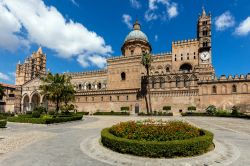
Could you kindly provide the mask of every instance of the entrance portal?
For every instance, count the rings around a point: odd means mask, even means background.
[[[138,114],[139,112],[139,104],[137,102],[135,105],[135,113]]]

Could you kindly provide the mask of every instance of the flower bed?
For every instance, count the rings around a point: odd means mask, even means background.
[[[30,117],[27,115],[15,117],[10,117],[9,116],[8,121],[12,122],[27,123],[42,124],[46,124],[59,123],[71,121],[80,120],[82,119],[82,115],[76,114],[75,115],[61,116],[53,116],[45,115],[39,118],[34,118]]]
[[[208,131],[194,127],[187,123],[179,121],[150,121],[143,121],[136,122],[132,121],[128,122],[124,122],[102,130],[101,135],[101,140],[103,145],[117,152],[131,154],[139,156],[154,157],[169,157],[167,158],[175,157],[192,156],[201,154],[206,152],[213,147],[213,134]]]

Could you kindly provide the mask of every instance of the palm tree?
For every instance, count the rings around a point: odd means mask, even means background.
[[[73,100],[74,90],[72,85],[70,82],[70,78],[65,75],[59,75],[58,73],[54,75],[50,73],[49,72],[45,78],[42,78],[43,83],[40,87],[40,90],[43,92],[41,93],[45,95],[49,98],[47,99],[50,100],[56,104],[56,112],[58,112],[60,108],[60,103],[64,101],[66,103],[67,103],[72,100]]]
[[[149,70],[151,66],[152,60],[153,62],[152,55],[148,53],[144,53],[146,54],[143,54],[141,63],[143,63],[141,64],[145,67],[146,71],[146,78],[147,78],[146,82],[147,86],[147,91],[146,89],[148,96],[148,101],[147,103],[147,98],[145,94],[145,99],[147,107],[147,112],[150,113],[148,112],[152,113],[151,98],[150,92],[149,79]]]
[[[68,104],[70,101],[74,101],[75,99],[75,93],[74,86],[71,84],[70,79],[71,81],[71,77],[66,77],[63,91],[62,98],[63,101],[65,105],[65,108],[68,108]]]

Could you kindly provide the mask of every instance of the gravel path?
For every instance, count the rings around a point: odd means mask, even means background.
[[[36,125],[28,124],[8,123],[7,129],[0,130],[0,144],[0,166],[69,166],[82,165],[87,166],[91,165],[95,166],[112,165],[170,165],[181,165],[185,166],[194,165],[231,165],[236,166],[241,165],[243,166],[250,165],[250,121],[241,119],[197,117],[174,118],[172,117],[164,118],[165,120],[172,119],[179,119],[188,121],[196,125],[209,130],[215,134],[215,141],[216,146],[215,150],[204,155],[191,158],[169,159],[152,159],[119,154],[103,147],[99,143],[101,129],[112,125],[121,121],[134,120],[143,119],[139,117],[123,117],[101,116],[96,116],[94,117],[87,117],[82,121],[61,124],[49,125]]]

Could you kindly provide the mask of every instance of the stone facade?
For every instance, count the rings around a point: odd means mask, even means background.
[[[242,111],[250,111],[250,74],[237,76],[222,76],[217,79],[212,63],[211,24],[211,15],[207,15],[204,8],[202,14],[198,19],[197,24],[197,38],[172,42],[172,51],[165,53],[154,54],[150,72],[149,84],[153,110],[162,110],[163,106],[172,106],[172,111],[187,110],[187,106],[196,106],[198,110],[202,110],[211,104],[215,105],[220,108],[228,109],[235,105],[240,106]],[[119,111],[122,106],[129,106],[131,113],[146,111],[145,98],[141,96],[141,92],[145,84],[145,76],[146,72],[141,63],[141,58],[144,53],[151,53],[152,49],[147,37],[141,30],[140,24],[136,21],[133,29],[126,38],[121,48],[122,55],[117,57],[107,58],[107,68],[99,71],[94,71],[74,73],[65,73],[71,77],[76,90],[76,100],[73,104],[77,105],[79,111],[86,111],[90,112],[103,111]],[[39,78],[26,82],[23,87],[22,98],[22,108],[28,110],[26,106],[28,102],[31,110],[32,100],[32,94],[38,94],[41,103],[44,103],[38,89],[39,82]],[[33,89],[30,87],[37,87]]]
[[[25,60],[24,64],[20,64],[20,62],[17,64],[16,69],[16,85],[22,85],[28,81],[38,76],[39,75],[45,75],[46,71],[46,55],[42,53],[42,48],[40,47],[37,52],[33,52],[32,55]]]
[[[0,95],[0,112],[14,112],[16,107],[15,108],[16,104],[15,106],[16,100],[16,86],[8,84],[0,83],[0,86],[3,87],[4,91],[4,93],[5,95],[1,97]]]

